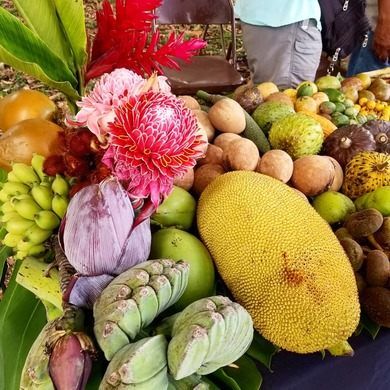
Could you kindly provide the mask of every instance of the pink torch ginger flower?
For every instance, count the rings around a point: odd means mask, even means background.
[[[129,194],[133,198],[150,199],[156,209],[159,204],[172,190],[174,177],[183,175],[187,170],[195,165],[197,159],[203,155],[204,142],[198,132],[198,125],[195,117],[182,101],[173,95],[160,92],[149,91],[143,94],[131,97],[122,105],[115,109],[115,121],[109,125],[108,136],[110,145],[102,160],[125,185]]]
[[[147,81],[136,73],[127,69],[121,68],[109,73],[104,74],[96,84],[88,96],[84,97],[77,104],[81,109],[76,116],[76,124],[80,126],[87,126],[92,133],[94,133],[102,142],[104,134],[108,131],[108,124],[114,120],[115,116],[114,111],[123,101],[129,97],[142,93]],[[170,94],[170,87],[166,81],[166,77],[162,76],[157,76],[157,82],[151,87],[155,90],[160,90]]]

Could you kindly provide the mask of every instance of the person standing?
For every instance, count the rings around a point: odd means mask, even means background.
[[[384,68],[390,66],[390,0],[368,0],[366,12],[372,21],[373,26],[373,30],[368,32],[365,41],[357,47],[352,53],[350,58],[347,72],[347,76],[351,76],[363,72]]]
[[[244,45],[246,51],[249,69],[251,73],[252,81],[256,84],[267,81],[272,81],[281,89],[295,87],[301,82],[307,80],[314,80],[319,63],[322,49],[320,26],[320,7],[317,0],[237,0],[235,7],[236,15],[240,18]]]

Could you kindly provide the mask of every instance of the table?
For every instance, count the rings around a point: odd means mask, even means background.
[[[381,329],[376,339],[372,340],[371,336],[366,332],[350,339],[350,343],[354,349],[355,353],[353,357],[332,357],[328,353],[323,361],[320,353],[303,355],[283,351],[275,355],[272,361],[273,374],[266,369],[262,369],[263,383],[261,390],[386,390],[390,390],[390,329]]]

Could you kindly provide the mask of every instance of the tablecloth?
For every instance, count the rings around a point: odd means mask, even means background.
[[[304,355],[295,354],[283,351],[275,355],[272,361],[272,373],[266,370],[262,370],[263,378],[263,385],[261,390],[376,390],[390,390],[390,329],[381,329],[376,339],[374,341],[369,334],[365,332],[358,336],[350,338],[350,342],[355,352],[353,357],[332,357],[328,353],[323,361],[320,353]]]

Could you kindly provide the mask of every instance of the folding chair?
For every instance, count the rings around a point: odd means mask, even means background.
[[[179,60],[180,71],[164,68],[164,73],[168,77],[172,90],[176,94],[195,94],[197,90],[201,89],[211,93],[215,93],[233,90],[244,82],[243,76],[237,71],[236,58],[236,28],[234,14],[233,4],[232,0],[164,0],[163,4],[156,10],[157,18],[154,25],[180,24],[178,25],[201,25],[203,28],[203,38],[206,39],[207,31],[209,25],[219,25],[220,29],[221,47],[221,52],[216,55],[200,55],[192,57],[190,64]],[[229,25],[230,27],[231,38],[227,44],[223,33]]]

